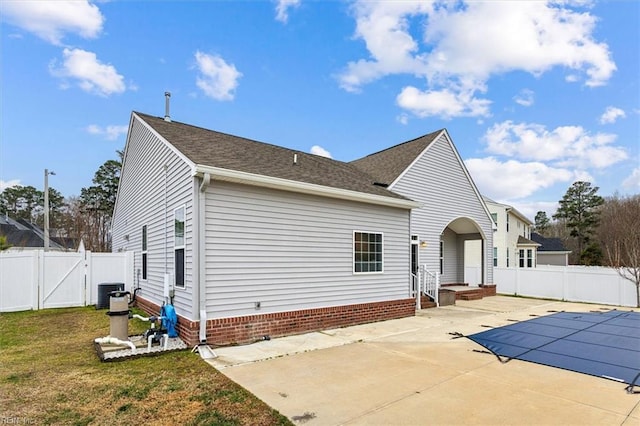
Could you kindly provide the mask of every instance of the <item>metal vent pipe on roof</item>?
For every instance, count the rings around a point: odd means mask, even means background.
[[[171,122],[170,113],[170,101],[171,93],[167,91],[166,93],[165,91],[165,113],[164,120],[168,122]]]

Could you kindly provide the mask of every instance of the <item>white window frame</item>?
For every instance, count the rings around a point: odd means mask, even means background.
[[[498,247],[493,247],[493,266],[496,267],[498,266]]]
[[[375,274],[380,274],[384,273],[384,264],[385,252],[384,248],[385,244],[383,232],[366,231],[358,230],[354,230],[352,233],[352,272],[354,275]],[[366,261],[361,260],[359,261],[356,260],[356,234],[379,235],[381,238],[380,245],[381,243],[381,260],[379,261],[380,265],[380,270],[368,271],[357,271],[356,263],[360,261],[361,265]],[[365,252],[370,255],[372,253],[369,249]],[[368,267],[372,261],[368,259],[367,263]],[[375,259],[374,264],[376,264],[379,262]],[[359,252],[364,253],[362,250]],[[373,252],[374,254],[378,252]]]
[[[173,223],[174,245],[173,254],[174,252],[174,283],[177,288],[186,288],[186,251],[185,247],[186,233],[186,206],[183,205],[173,210]],[[182,210],[182,239],[181,244],[178,244],[177,225],[178,222],[176,213]],[[182,250],[182,283],[178,283],[178,262],[176,262],[177,254],[179,250]]]
[[[444,275],[444,241],[440,239],[439,246],[439,263],[440,275]]]
[[[147,224],[142,226],[141,245],[142,250],[141,251],[141,259],[142,279],[147,281],[148,277],[148,228]]]

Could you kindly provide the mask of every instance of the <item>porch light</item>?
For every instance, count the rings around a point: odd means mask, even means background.
[[[426,248],[427,246],[427,241],[423,240],[419,242],[421,243],[419,244],[421,248]]]

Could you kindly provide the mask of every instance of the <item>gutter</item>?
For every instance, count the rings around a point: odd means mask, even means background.
[[[299,193],[315,195],[338,199],[360,202],[404,209],[408,209],[421,208],[423,204],[412,200],[395,198],[356,191],[285,179],[221,168],[202,165],[196,165],[192,170],[193,175],[197,177],[202,177],[208,174],[214,180],[245,184],[254,186],[263,187]]]

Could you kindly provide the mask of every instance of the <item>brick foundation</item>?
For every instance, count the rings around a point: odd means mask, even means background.
[[[226,345],[246,343],[258,340],[264,336],[277,337],[321,330],[407,317],[415,315],[415,298],[399,300],[303,310],[277,313],[258,314],[231,318],[211,319],[207,321],[207,342],[216,345]],[[181,338],[189,345],[196,345],[199,340],[199,322],[179,316],[177,328]],[[136,301],[138,307],[151,315],[158,315],[160,307],[153,303],[138,297]]]
[[[484,297],[495,296],[496,294],[496,285],[494,284],[480,284],[479,287],[483,289],[484,294],[483,295]]]

